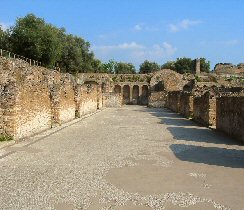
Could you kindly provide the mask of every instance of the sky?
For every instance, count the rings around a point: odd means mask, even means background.
[[[211,69],[213,69],[216,63],[231,63],[236,64],[244,62],[244,0],[132,0],[22,0],[0,0],[0,24],[5,29],[9,27],[15,23],[16,18],[32,13],[39,17],[44,18],[46,22],[50,23],[58,27],[65,27],[67,32],[82,37],[91,43],[91,49],[97,58],[105,62],[111,59],[124,62],[131,62],[138,68],[141,63],[145,60],[154,61],[160,64],[173,60],[179,57],[186,57],[195,58],[204,57],[211,62]]]

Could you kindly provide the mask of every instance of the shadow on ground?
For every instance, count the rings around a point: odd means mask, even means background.
[[[178,144],[172,144],[170,147],[176,157],[181,160],[184,161],[192,162],[197,163],[204,163],[204,164],[220,166],[235,168],[244,168],[244,151],[242,150],[229,149],[213,147],[205,147],[192,145]]]
[[[244,143],[235,139],[229,137],[222,133],[217,132],[200,125],[195,122],[184,117],[167,109],[161,108],[146,108],[143,110],[138,110],[136,111],[143,112],[147,112],[156,117],[160,119],[160,123],[168,126],[167,128],[176,140],[181,140],[199,142],[211,143],[215,144],[236,145],[243,146],[244,144]]]

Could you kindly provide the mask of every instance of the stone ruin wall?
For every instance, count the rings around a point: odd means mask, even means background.
[[[203,95],[199,96],[195,96],[193,100],[193,117],[195,120],[196,121],[204,125],[209,126],[215,126],[216,124],[216,99],[215,97],[210,95],[209,92],[207,92]]]
[[[86,83],[79,87],[73,76],[46,69],[46,68],[35,66],[31,66],[24,61],[16,59],[12,59],[0,57],[0,130],[0,134],[3,134],[12,136],[16,139],[23,138],[45,130],[78,117],[77,113],[80,112],[79,117],[85,114],[95,112],[98,106],[99,96],[101,99],[101,87],[99,90],[98,85],[92,84],[88,92]],[[100,107],[102,103],[100,100]]]
[[[216,129],[224,132],[231,136],[243,141],[244,141],[243,129],[244,121],[244,104],[244,93],[243,88],[218,87],[200,87],[196,86],[192,91],[169,91],[166,95],[165,91],[157,93],[157,97],[155,97],[155,101],[161,97],[166,101],[165,105],[163,106],[168,108],[175,112],[179,113],[188,118],[189,117],[203,125],[208,126],[216,126]]]
[[[217,98],[217,102],[216,116],[217,114],[216,126],[217,130],[224,132],[229,135],[241,140],[244,141],[244,127],[243,129],[244,121],[244,95],[242,96],[225,96]]]
[[[216,64],[214,68],[214,72],[217,74],[244,74],[244,63],[241,63],[237,65],[234,65],[230,63],[219,63],[217,64]]]
[[[123,102],[122,95],[117,93],[107,93],[103,94],[103,103],[104,107],[117,107],[117,108],[121,107]]]
[[[149,99],[148,106],[150,107],[161,108],[166,106],[167,96],[168,98],[168,93],[165,91],[160,91],[158,92],[151,92],[150,97],[149,95]]]

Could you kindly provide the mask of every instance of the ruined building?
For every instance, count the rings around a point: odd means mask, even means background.
[[[61,124],[94,112],[105,107],[119,107],[125,104],[130,104],[147,105],[151,107],[165,107],[170,109],[207,126],[212,126],[219,130],[244,141],[244,131],[243,127],[244,123],[244,102],[243,81],[242,72],[235,71],[235,75],[241,75],[230,79],[224,74],[219,74],[218,66],[216,69],[216,74],[212,73],[209,74],[200,72],[200,63],[196,61],[196,74],[180,74],[168,69],[163,69],[151,74],[125,74],[121,75],[96,73],[81,73],[75,76],[33,65],[19,59],[0,57],[0,134],[14,137],[16,139],[24,138]]]

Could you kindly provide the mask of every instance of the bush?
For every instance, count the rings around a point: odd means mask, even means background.
[[[13,137],[7,135],[1,134],[0,135],[0,142],[6,141],[10,141],[13,140]]]

